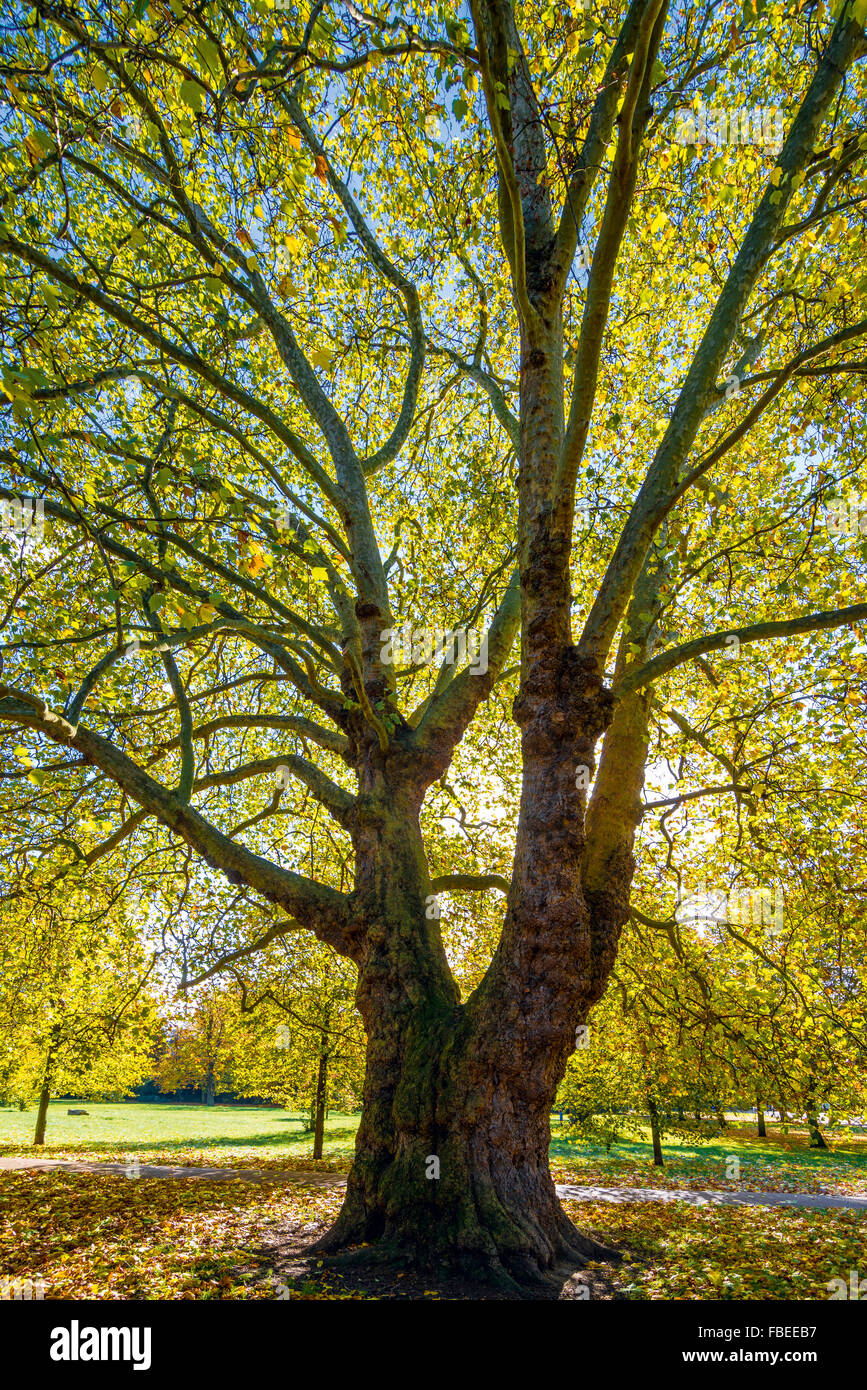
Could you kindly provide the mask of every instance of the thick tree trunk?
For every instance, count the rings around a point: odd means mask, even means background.
[[[328,1061],[327,1051],[323,1050],[319,1056],[315,1097],[314,1139],[313,1154],[313,1159],[321,1159],[323,1155]]]
[[[321,1250],[379,1240],[379,1252],[494,1279],[512,1287],[540,1282],[552,1288],[563,1267],[614,1253],[578,1233],[561,1208],[549,1170],[550,1114],[579,1026],[603,991],[628,911],[632,838],[641,813],[638,794],[647,743],[643,695],[621,703],[621,733],[602,779],[611,792],[596,805],[592,850],[584,879],[586,791],[598,740],[612,718],[613,700],[603,681],[604,654],[580,655],[573,642],[570,561],[575,486],[557,482],[563,446],[563,349],[560,301],[544,259],[553,226],[549,211],[528,235],[538,246],[527,275],[541,315],[530,336],[524,323],[521,339],[518,558],[521,581],[521,679],[512,713],[521,732],[522,788],[511,884],[500,942],[485,978],[463,1005],[443,951],[439,923],[424,912],[431,885],[417,820],[425,786],[409,789],[400,769],[400,731],[383,767],[374,747],[356,760],[359,788],[353,832],[357,874],[353,900],[363,923],[357,1001],[368,1039],[363,1112],[343,1209]],[[508,37],[485,6],[496,63],[514,85],[523,69],[508,63]],[[359,604],[364,659],[378,629]],[[521,175],[536,200],[541,186],[528,165]],[[448,765],[454,737],[425,787]],[[524,123],[525,133],[540,129],[535,116]],[[629,801],[624,829],[621,787]]]
[[[763,1138],[767,1137],[766,1128],[765,1114],[761,1098],[757,1096],[756,1100],[757,1116],[757,1136]]]
[[[215,1077],[212,1069],[209,1069],[202,1090],[202,1094],[203,1104],[210,1106],[215,1104]]]
[[[401,804],[398,792],[381,799],[373,826],[359,831],[357,892],[368,923],[356,997],[368,1037],[362,1116],[344,1204],[336,1225],[315,1248],[328,1253],[344,1250],[341,1260],[390,1259],[489,1280],[514,1288],[541,1281],[564,1260],[575,1266],[612,1252],[579,1234],[561,1208],[549,1170],[550,1112],[574,1039],[577,1000],[571,997],[572,1020],[552,1029],[569,962],[537,959],[550,993],[544,1017],[537,1015],[530,999],[506,998],[497,974],[463,1006],[445,959],[438,921],[425,915],[430,882],[417,821],[418,805]],[[376,1241],[354,1254],[345,1248]]]

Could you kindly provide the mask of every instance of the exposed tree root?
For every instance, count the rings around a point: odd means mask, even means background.
[[[352,1196],[334,1226],[306,1250],[307,1254],[320,1256],[325,1267],[343,1271],[354,1268],[389,1267],[419,1270],[433,1278],[459,1278],[521,1296],[528,1293],[556,1298],[570,1276],[591,1262],[617,1262],[622,1254],[577,1230],[561,1208],[555,1214],[553,1239],[531,1215],[510,1213],[508,1230],[501,1219],[495,1231],[484,1227],[477,1217],[463,1230],[449,1230],[444,1220],[442,1233],[432,1228],[424,1240],[412,1234],[384,1231],[381,1214],[365,1214],[357,1193]]]

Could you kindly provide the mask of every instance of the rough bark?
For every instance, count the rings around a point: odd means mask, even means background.
[[[757,1116],[757,1136],[763,1138],[767,1137],[765,1114],[761,1098],[757,1096],[756,1100]]]
[[[395,1259],[462,1273],[514,1287],[540,1281],[564,1259],[575,1265],[607,1252],[579,1234],[562,1211],[549,1170],[550,1107],[574,1040],[581,991],[575,986],[568,1006],[558,999],[568,962],[565,952],[548,960],[544,917],[536,922],[538,998],[508,987],[498,974],[463,1005],[445,959],[438,921],[425,913],[430,884],[418,824],[418,805],[395,791],[367,798],[365,824],[358,834],[359,896],[368,925],[356,999],[369,1037],[362,1114],[344,1205],[336,1224],[316,1248],[327,1253],[373,1241],[377,1246],[356,1252],[359,1259]]]

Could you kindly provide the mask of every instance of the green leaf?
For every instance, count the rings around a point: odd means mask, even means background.
[[[201,111],[205,96],[205,92],[201,85],[194,80],[186,79],[180,86],[180,96],[186,105],[196,112]]]

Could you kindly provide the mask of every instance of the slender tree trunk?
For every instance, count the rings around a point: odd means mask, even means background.
[[[210,1106],[214,1105],[215,1101],[215,1078],[213,1068],[209,1066],[208,1072],[205,1079],[205,1083],[202,1089],[203,1104]]]
[[[51,1039],[46,1056],[38,1107],[34,1138],[34,1146],[44,1145],[48,1110],[54,1066],[54,1056],[59,1034],[56,1025],[52,1032]]]
[[[763,1138],[767,1137],[766,1132],[766,1127],[765,1114],[761,1098],[757,1096],[756,1100],[757,1116],[757,1131],[758,1137]]]
[[[809,1147],[819,1149],[827,1149],[827,1144],[819,1126],[817,1116],[814,1109],[808,1108],[806,1112],[809,1135]]]
[[[814,1078],[811,1076],[808,1080],[808,1086],[805,1104],[807,1123],[809,1135],[809,1147],[817,1149],[827,1149],[827,1144],[821,1132],[815,1107],[815,1101]]]
[[[723,1131],[727,1126],[727,1122],[722,1108],[718,1105],[715,1110],[715,1116],[718,1128]]]
[[[648,1104],[653,1152],[653,1166],[663,1167],[664,1163],[659,1122],[658,1109],[654,1099],[649,1099]]]
[[[313,1154],[313,1159],[321,1159],[323,1155],[326,1095],[328,1063],[328,1054],[323,1048],[319,1056],[315,1101],[314,1139]]]
[[[44,1145],[48,1109],[50,1098],[50,1081],[46,1071],[40,1094],[33,1145]]]

